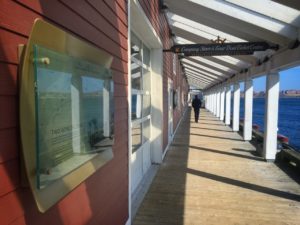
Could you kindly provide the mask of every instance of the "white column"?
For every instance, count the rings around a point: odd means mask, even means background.
[[[209,109],[211,113],[212,111],[212,93],[210,91],[210,97],[209,95],[210,100]]]
[[[234,84],[234,94],[233,99],[234,97],[233,108],[233,131],[239,131],[239,121],[240,105],[240,85],[238,82]]]
[[[229,84],[226,88],[226,106],[225,119],[225,123],[226,125],[230,125],[231,109],[231,87]]]
[[[216,93],[216,117],[219,117],[219,111],[220,107],[219,109],[220,104],[219,106],[220,102],[220,98],[219,91],[217,88]]]
[[[263,153],[264,157],[267,161],[271,161],[275,160],[276,155],[277,151],[277,134],[278,116],[278,112],[279,90],[279,73],[275,72],[277,73],[271,73],[267,75],[266,88],[265,114],[265,118],[264,122],[265,126],[264,139],[264,144]]]
[[[217,102],[216,107],[217,105],[216,117],[219,117],[220,115],[220,92],[219,88],[218,88],[216,93],[217,97],[216,96]]]
[[[103,97],[103,136],[106,137],[110,137],[111,135],[111,113],[113,113],[109,110],[110,108],[110,103],[111,105],[110,98],[110,94],[111,96],[110,89],[110,85],[111,85],[109,80],[105,80],[103,86],[103,91],[102,95]]]
[[[207,108],[210,112],[210,93],[208,93],[207,100],[208,100],[207,104]]]
[[[252,120],[253,102],[253,83],[252,79],[247,79],[245,82],[245,94],[244,103],[245,101],[244,108],[244,130],[243,134],[244,140],[248,141],[252,139]]]
[[[213,100],[213,92],[211,92],[211,104],[210,109],[211,107],[211,111],[213,114],[213,103],[214,105]]]
[[[211,111],[211,93],[209,91],[208,99],[209,103],[208,108],[209,111]]]
[[[224,115],[225,99],[225,91],[224,86],[221,87],[220,100],[220,120],[223,121],[224,119]]]
[[[213,96],[213,114],[216,115],[216,93],[214,89],[213,93],[214,91]]]
[[[207,101],[205,105],[207,110],[209,110],[209,93],[207,93],[206,100]]]
[[[216,89],[216,112],[215,116],[218,117],[219,111],[220,107],[219,109],[220,100],[219,91],[220,90]]]

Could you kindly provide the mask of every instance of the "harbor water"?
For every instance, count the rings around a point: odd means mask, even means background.
[[[296,148],[296,149],[300,151],[300,98],[280,98],[279,101],[278,129],[278,133],[283,135],[289,138],[289,144]],[[260,131],[264,131],[264,120],[265,102],[265,98],[254,98],[253,103],[253,124],[259,125]],[[241,98],[240,107],[240,118],[244,118],[244,100],[245,99]]]

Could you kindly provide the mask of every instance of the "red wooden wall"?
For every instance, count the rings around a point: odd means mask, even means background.
[[[99,224],[112,225],[125,224],[128,218],[128,136],[127,79],[128,72],[127,67],[127,36],[128,32],[127,15],[127,3],[123,0],[17,0],[0,0],[0,225],[8,225],[67,225]],[[21,187],[20,182],[20,146],[18,112],[19,77],[18,72],[18,54],[17,50],[18,44],[25,44],[35,18],[42,18],[72,33],[90,43],[96,47],[110,53],[114,58],[112,67],[115,84],[115,108],[117,116],[115,120],[116,127],[115,132],[114,159],[80,185],[56,205],[43,214],[38,212],[29,188]]]
[[[122,0],[5,0],[0,0],[0,224],[25,225],[57,225],[110,224],[114,225],[125,224],[128,218],[128,136],[127,79],[128,75],[127,40],[128,29],[127,18],[127,1]],[[20,164],[20,146],[18,112],[19,77],[18,72],[18,54],[17,50],[18,44],[25,44],[35,18],[41,18],[62,28],[114,56],[112,67],[115,84],[115,104],[116,116],[115,121],[116,127],[115,132],[114,159],[107,164],[74,190],[56,205],[43,214],[38,212],[29,188],[21,187],[20,182],[21,169]],[[175,90],[180,84],[182,92],[188,88],[185,80],[182,76],[181,69],[177,61],[177,75],[173,77],[173,55],[165,52],[164,56],[163,81],[163,118],[164,122],[163,139],[164,149],[167,145],[168,137],[168,78],[172,78]],[[159,11],[158,0],[140,0],[141,5],[156,31],[161,38],[165,49],[172,46],[168,24],[164,15]],[[180,118],[183,107],[179,110],[174,110],[174,130]]]

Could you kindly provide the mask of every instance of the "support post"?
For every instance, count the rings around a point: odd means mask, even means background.
[[[244,110],[244,129],[243,136],[244,140],[248,141],[252,139],[252,120],[253,102],[253,83],[252,79],[246,79],[245,83],[245,87]]]
[[[210,95],[211,101],[210,110],[213,114],[213,92],[211,92],[211,97]]]
[[[210,93],[208,93],[207,100],[207,110],[211,111],[210,110]]]
[[[239,122],[240,106],[240,86],[239,82],[238,82],[234,84],[234,92],[233,113],[233,131],[239,131]]]
[[[280,73],[276,72],[274,73],[270,73],[267,75],[266,86],[266,93],[265,114],[265,118],[264,122],[265,126],[264,139],[264,145],[263,152],[264,158],[268,161],[274,161],[276,156],[277,150],[277,134],[278,116],[278,112],[279,90],[279,74]]]
[[[226,106],[225,119],[225,123],[226,125],[230,125],[231,109],[231,87],[229,84],[226,88]]]
[[[212,99],[211,103],[212,102],[211,108],[212,110],[211,111],[214,115],[215,113],[215,92],[213,89],[211,96],[211,101]]]
[[[219,118],[220,116],[220,90],[218,87],[217,91],[216,96],[217,94],[217,105],[216,103],[217,108],[216,113],[216,117]]]
[[[221,87],[220,98],[220,120],[223,121],[224,119],[224,114],[225,98],[225,91],[224,86]]]
[[[213,94],[213,114],[216,115],[216,102],[217,104],[216,97],[216,93],[214,89]]]

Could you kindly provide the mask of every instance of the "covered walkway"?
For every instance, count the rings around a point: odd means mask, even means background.
[[[236,133],[206,110],[202,110],[199,123],[193,122],[193,113],[188,111],[177,131],[168,153],[155,178],[136,216],[133,224],[137,225],[182,224],[267,224],[299,224],[300,218],[300,192],[299,183],[273,163],[267,163],[261,158],[255,154],[255,147],[248,142],[243,141],[242,137]]]

